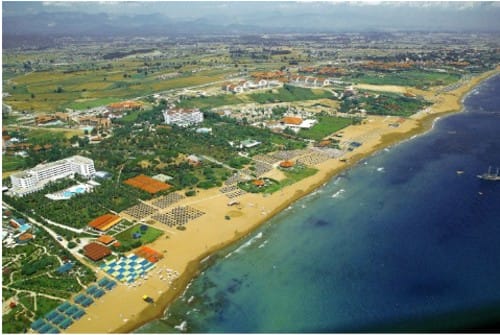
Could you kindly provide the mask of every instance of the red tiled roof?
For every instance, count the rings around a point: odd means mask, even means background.
[[[115,238],[109,235],[101,235],[97,240],[97,241],[102,243],[106,245],[107,245],[115,241]]]
[[[18,237],[20,241],[27,241],[33,239],[33,235],[29,233],[25,233],[23,234]]]
[[[257,179],[253,181],[253,184],[256,186],[261,187],[259,186],[263,186],[265,185],[265,181],[261,179]]]
[[[280,163],[280,167],[287,168],[293,167],[294,165],[295,164],[291,161],[287,160],[288,161],[283,161]]]
[[[93,228],[101,231],[105,231],[107,230],[119,222],[121,218],[119,216],[112,214],[107,213],[91,221],[88,225],[89,226]]]
[[[93,242],[83,247],[85,254],[87,257],[94,261],[98,261],[111,254],[111,250],[108,248],[102,245],[95,242]]]
[[[163,255],[155,250],[146,246],[143,246],[134,252],[137,256],[148,259],[150,262],[154,263],[163,258]]]
[[[298,117],[284,117],[282,120],[283,123],[287,124],[300,125],[302,123],[302,119]]]

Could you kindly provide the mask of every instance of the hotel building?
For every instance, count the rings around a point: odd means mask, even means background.
[[[180,126],[186,126],[203,122],[203,113],[198,109],[189,109],[176,108],[163,111],[164,119],[165,119],[165,123],[169,125],[174,124]]]
[[[12,187],[10,191],[14,196],[21,196],[38,191],[44,188],[47,183],[63,178],[72,177],[76,174],[80,175],[86,178],[92,178],[95,173],[94,163],[91,159],[81,156],[76,155],[68,158],[45,164],[40,164],[31,169],[16,173],[10,176]]]

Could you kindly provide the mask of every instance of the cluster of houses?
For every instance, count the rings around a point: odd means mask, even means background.
[[[22,245],[27,243],[36,237],[32,234],[32,226],[26,222],[26,220],[22,218],[13,218],[11,215],[13,214],[8,210],[3,210],[3,221],[8,222],[8,226],[3,227],[2,232],[2,243],[7,247],[14,247],[17,245]]]
[[[278,87],[282,85],[279,81],[275,80],[260,79],[256,82],[250,80],[246,81],[244,80],[234,84],[230,83],[227,83],[222,86],[222,90],[233,93],[241,93],[253,90],[269,88],[274,88]]]
[[[41,114],[36,116],[34,120],[36,125],[41,126],[51,126],[63,124],[72,121],[79,125],[83,125],[102,128],[109,128],[111,125],[111,119],[116,118],[121,118],[127,112],[141,109],[144,105],[142,103],[135,101],[125,101],[121,102],[113,103],[104,107],[91,109],[84,115],[72,115],[69,113],[58,112],[51,114]],[[95,114],[99,114],[99,116],[93,115]]]
[[[289,84],[297,86],[308,87],[323,87],[331,85],[331,83],[330,79],[321,79],[316,77],[308,76],[303,76],[297,75],[299,76],[291,76],[289,80]]]

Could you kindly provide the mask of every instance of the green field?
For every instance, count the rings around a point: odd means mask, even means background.
[[[300,130],[297,136],[318,141],[322,140],[322,139],[331,134],[352,124],[352,119],[348,118],[344,118],[329,116],[320,116],[318,120],[319,122],[310,129],[304,129]]]
[[[460,75],[453,73],[446,73],[417,70],[411,70],[409,71],[403,71],[387,73],[382,72],[378,73],[371,71],[361,72],[345,79],[358,83],[378,85],[386,85],[409,86],[418,87],[429,86],[448,85],[457,81],[460,79]]]
[[[330,92],[319,89],[313,89],[297,87],[289,85],[284,85],[283,87],[278,89],[276,93],[269,91],[265,93],[255,93],[249,95],[250,99],[258,103],[264,104],[265,103],[288,102],[309,100],[313,100],[327,98],[333,98],[333,96]]]
[[[2,172],[19,170],[20,169],[24,168],[25,164],[25,159],[21,157],[17,156],[9,155],[3,155],[2,158]]]
[[[386,92],[378,94],[374,94],[374,92],[370,92],[370,95],[352,99],[344,99],[339,110],[344,113],[348,113],[354,109],[358,108],[362,108],[366,110],[368,114],[375,115],[386,115],[407,117],[419,111],[425,107],[430,105],[431,103],[422,99],[406,97],[402,95]]]
[[[284,87],[274,90],[269,90],[265,92],[234,95],[235,94],[223,94],[215,96],[191,98],[182,100],[179,106],[186,108],[208,108],[254,102],[261,104],[283,102],[288,102],[333,98],[333,95],[329,92],[319,89],[312,89],[297,87],[289,85],[284,85]]]
[[[273,193],[285,187],[293,184],[299,181],[315,174],[318,172],[318,169],[301,165],[297,165],[292,168],[285,170],[281,170],[285,173],[286,178],[277,184],[272,185],[263,192],[267,193]]]
[[[159,237],[164,234],[163,231],[148,226],[147,230],[143,231],[139,228],[142,226],[138,224],[122,232],[115,236],[116,240],[117,240],[122,244],[118,249],[121,253],[138,247],[142,245],[151,243]],[[141,237],[135,240],[132,235],[136,233],[140,233]]]

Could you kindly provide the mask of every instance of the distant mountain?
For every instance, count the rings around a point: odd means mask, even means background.
[[[3,47],[7,48],[25,43],[28,35],[31,41],[45,42],[57,37],[70,37],[77,40],[86,37],[101,39],[117,37],[133,37],[222,34],[362,32],[373,31],[380,32],[411,31],[496,32],[500,31],[500,3],[484,2],[467,3],[461,2],[384,2],[377,4],[362,2],[191,2],[184,1],[176,2],[66,2],[62,1],[48,2],[28,2],[15,1],[2,3],[3,15]]]

